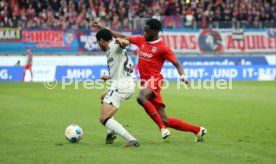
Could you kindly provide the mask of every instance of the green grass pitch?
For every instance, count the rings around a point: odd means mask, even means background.
[[[234,82],[232,90],[198,90],[186,89],[176,90],[176,83],[171,83],[170,88],[162,91],[163,98],[167,106],[167,114],[172,117],[179,118],[193,124],[202,125],[208,129],[208,133],[205,137],[205,141],[201,143],[195,143],[193,134],[179,131],[171,130],[172,135],[168,139],[163,140],[157,127],[136,102],[137,90],[131,99],[123,103],[115,118],[142,143],[139,148],[123,148],[122,145],[126,143],[121,137],[117,137],[113,145],[104,145],[106,130],[98,121],[101,107],[99,96],[105,90],[91,89],[85,89],[81,86],[77,89],[72,85],[63,90],[60,83],[54,90],[46,89],[42,83],[0,83],[0,121],[1,125],[0,140],[0,163],[36,163],[91,163],[95,164],[102,163],[127,163],[131,164],[166,163],[187,163],[191,164],[222,163],[276,163],[276,132],[275,128],[276,122],[276,82]],[[64,130],[71,123],[78,123],[84,129],[84,136],[78,144],[70,144],[64,137]]]

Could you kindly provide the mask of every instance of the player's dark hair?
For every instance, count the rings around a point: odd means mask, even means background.
[[[96,35],[96,39],[99,41],[101,39],[106,40],[104,41],[108,41],[112,40],[112,35],[110,30],[106,29],[102,29],[98,31]]]
[[[160,21],[157,19],[152,18],[152,19],[147,20],[145,24],[149,26],[151,30],[152,29],[159,31],[157,32],[161,31],[162,33],[162,25],[161,21]]]

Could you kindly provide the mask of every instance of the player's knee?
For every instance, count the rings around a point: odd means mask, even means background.
[[[102,117],[99,118],[100,123],[102,123],[103,125],[104,119],[103,117]]]
[[[167,118],[162,118],[163,123],[167,126],[168,120]]]
[[[138,95],[136,98],[137,101],[140,105],[141,103],[141,97]]]
[[[143,105],[145,101],[145,97],[141,95],[138,95],[136,99],[137,99],[137,102],[141,105]]]
[[[103,123],[104,127],[106,123],[110,118],[110,117],[101,116],[99,120],[102,125]]]

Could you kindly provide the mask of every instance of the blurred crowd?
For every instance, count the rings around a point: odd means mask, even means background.
[[[276,0],[0,0],[0,27],[42,28],[58,28],[62,29],[73,28],[89,28],[92,20],[101,20],[113,29],[133,29],[141,27],[139,25],[144,19],[154,17],[162,20],[165,28],[204,28],[217,26],[225,28],[238,24],[244,27],[256,28],[265,27],[276,27]]]

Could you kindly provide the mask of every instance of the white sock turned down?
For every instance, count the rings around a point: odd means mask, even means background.
[[[127,140],[129,141],[136,140],[121,124],[112,118],[111,118],[106,122],[105,127],[107,127],[109,130],[114,131],[116,132],[114,133],[117,133]]]

